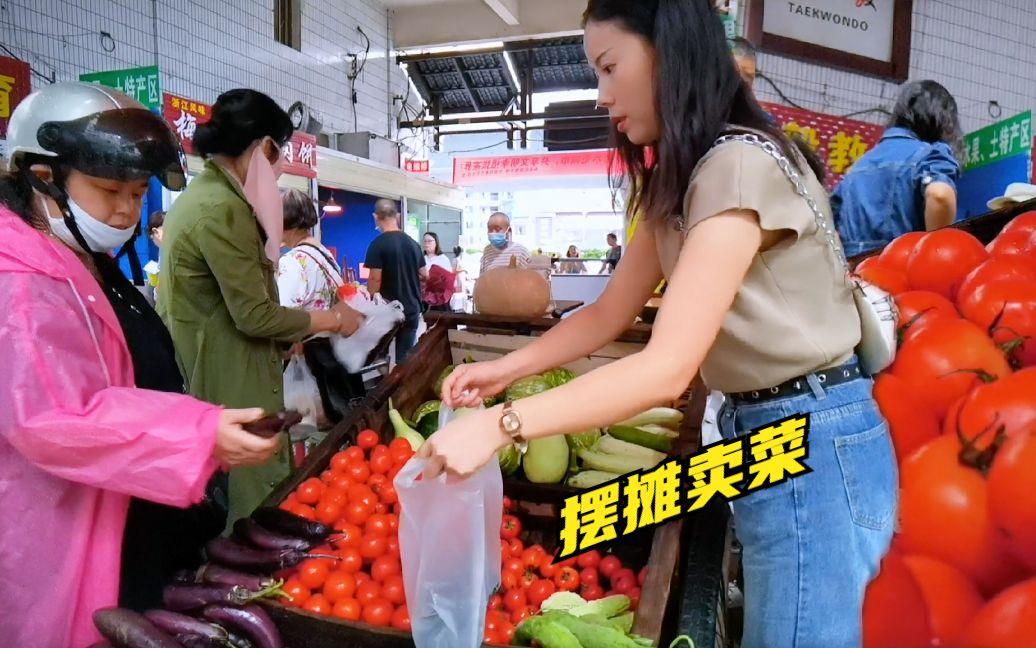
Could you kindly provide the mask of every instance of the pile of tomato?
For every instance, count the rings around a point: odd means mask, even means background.
[[[504,497],[504,513],[501,526],[501,551],[502,561],[500,587],[490,600],[486,615],[485,642],[492,644],[508,644],[517,625],[524,619],[538,612],[543,602],[557,591],[575,592],[588,601],[615,594],[625,594],[631,599],[631,609],[636,609],[647,572],[646,567],[636,573],[613,554],[602,555],[598,550],[591,550],[578,556],[555,562],[554,556],[538,543],[526,547],[521,538],[523,530],[520,518],[515,515],[513,503]]]
[[[333,527],[336,531],[331,544],[313,549],[312,554],[334,557],[308,559],[279,577],[287,578],[284,588],[292,598],[290,605],[318,614],[410,631],[410,621],[405,599],[398,539],[399,504],[393,484],[394,477],[414,453],[406,439],[396,439],[387,445],[381,444],[377,432],[366,430],[357,435],[357,444],[334,455],[327,470],[320,477],[306,480],[281,504],[281,508],[311,520],[316,520]]]
[[[943,645],[976,648],[1036,645],[1036,326],[1036,211],[1015,217],[987,247],[966,231],[951,229],[903,235],[857,268],[857,274],[894,294],[900,316],[900,344],[894,364],[875,379],[875,397],[888,423],[900,467],[899,531],[876,579],[868,589],[864,613],[866,647]]]

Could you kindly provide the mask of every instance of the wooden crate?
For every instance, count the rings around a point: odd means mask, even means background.
[[[479,317],[448,315],[437,318],[405,363],[390,374],[377,389],[355,406],[308,457],[300,470],[279,485],[264,504],[277,505],[303,481],[324,471],[335,453],[354,442],[359,431],[372,428],[386,438],[392,435],[388,414],[388,400],[403,413],[408,413],[430,397],[430,387],[444,366],[470,355],[479,360],[490,359],[529,342],[529,336],[547,330],[557,321],[539,320],[517,323]],[[657,528],[637,532],[612,543],[611,550],[636,569],[646,565],[648,570],[633,631],[665,646],[676,632],[683,559],[685,555],[685,522],[681,519]],[[398,648],[414,646],[408,633],[325,617],[270,601],[262,602],[278,625],[289,648],[329,648],[333,646],[358,646],[376,648]],[[563,486],[539,485],[517,480],[505,480],[504,493],[514,501],[531,540],[551,548],[558,533],[560,499],[575,490]],[[650,332],[645,326],[629,330],[615,343],[568,366],[579,374],[638,350],[647,340]],[[681,403],[689,416],[674,452],[684,453],[696,449],[705,393],[697,383]]]

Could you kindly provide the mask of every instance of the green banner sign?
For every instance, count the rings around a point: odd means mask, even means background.
[[[80,81],[96,83],[116,89],[135,99],[150,109],[155,110],[161,110],[161,91],[159,81],[159,69],[155,66],[109,71],[80,74]]]
[[[964,137],[963,152],[961,163],[965,171],[988,165],[997,161],[1031,151],[1033,145],[1032,116],[1031,110],[968,134]]]

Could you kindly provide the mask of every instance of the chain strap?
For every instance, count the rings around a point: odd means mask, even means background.
[[[847,259],[834,231],[816,203],[810,195],[801,177],[791,162],[774,143],[753,134],[734,134],[722,136],[716,140],[714,147],[729,142],[738,142],[748,144],[761,149],[776,161],[778,165],[792,184],[797,194],[803,198],[813,213],[817,226],[824,234],[829,246],[848,275],[849,271]]]

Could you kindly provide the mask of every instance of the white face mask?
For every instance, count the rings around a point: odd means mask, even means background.
[[[73,200],[69,196],[68,205],[79,230],[92,252],[101,253],[110,253],[121,247],[133,236],[135,228],[119,229],[106,224],[94,218]],[[53,234],[68,245],[76,249],[81,248],[62,217],[55,218],[51,216],[47,201],[43,199],[44,208]]]

